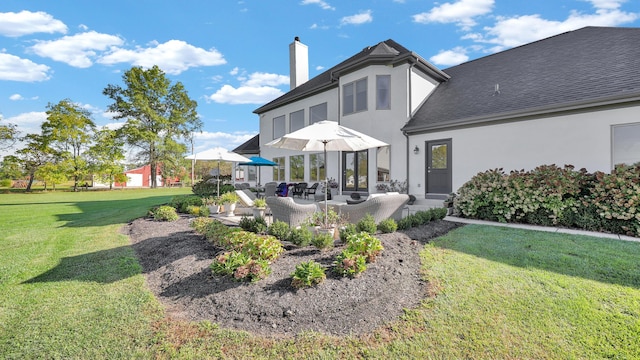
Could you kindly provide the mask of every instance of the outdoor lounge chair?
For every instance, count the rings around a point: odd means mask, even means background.
[[[276,196],[277,184],[276,182],[269,182],[264,185],[265,192],[264,190],[264,195],[265,197]]]
[[[317,210],[316,204],[298,204],[294,202],[293,198],[287,197],[267,197],[266,199],[267,205],[270,209],[273,216],[273,223],[277,220],[285,222],[292,228],[294,228],[300,225],[314,214]]]
[[[245,190],[235,190],[236,193],[240,199],[240,200],[245,206],[249,207],[253,207],[254,205],[253,201],[257,198],[256,197],[255,195],[252,191],[248,189],[243,189]]]
[[[286,185],[288,184],[283,182],[279,184],[278,183],[278,187],[276,190],[276,196],[280,196],[285,197],[288,195],[289,191],[289,186]]]
[[[303,182],[295,184],[294,189],[293,187],[292,197],[299,196],[301,199],[303,195],[304,195],[308,185],[306,182]]]
[[[319,184],[317,182],[315,183],[309,187],[306,188],[305,191],[304,195],[306,200],[310,194],[315,195]]]
[[[370,197],[366,201],[356,204],[350,205],[348,204],[340,206],[340,211],[342,215],[349,223],[356,223],[362,219],[367,213],[372,215],[376,223],[377,224],[383,220],[388,218],[392,218],[396,221],[402,219],[402,211],[409,200],[409,196],[405,194],[393,194],[387,195],[385,194],[380,196]]]

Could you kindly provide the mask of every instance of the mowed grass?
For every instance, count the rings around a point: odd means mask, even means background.
[[[429,283],[430,294],[417,309],[406,309],[403,318],[368,335],[338,338],[314,333],[305,333],[293,338],[265,338],[221,328],[210,322],[189,323],[165,317],[160,305],[145,288],[141,270],[126,237],[118,233],[121,226],[129,220],[142,215],[152,205],[166,202],[174,194],[188,191],[176,189],[132,191],[0,195],[0,358],[374,358],[467,359],[636,359],[640,357],[640,243],[485,226],[464,226],[425,246],[421,253],[425,280]]]

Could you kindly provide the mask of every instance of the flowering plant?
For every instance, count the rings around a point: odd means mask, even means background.
[[[328,178],[327,180],[329,188],[338,188],[338,182],[333,178]]]

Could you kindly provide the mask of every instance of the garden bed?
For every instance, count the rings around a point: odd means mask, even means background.
[[[123,231],[129,236],[143,269],[149,288],[165,306],[169,316],[192,321],[208,320],[223,327],[244,330],[263,335],[294,335],[304,331],[314,331],[336,335],[365,333],[396,319],[403,314],[403,309],[416,307],[427,294],[428,286],[421,277],[419,251],[428,240],[446,233],[460,224],[440,220],[401,232],[377,235],[385,249],[375,263],[369,264],[367,269],[360,277],[353,279],[337,276],[329,269],[342,246],[323,252],[311,246],[300,248],[285,242],[286,252],[271,265],[272,273],[266,279],[253,284],[238,282],[228,277],[214,276],[209,268],[216,254],[221,251],[189,228],[190,217],[183,216],[176,222],[158,222],[147,219],[138,219],[127,225]],[[327,267],[327,279],[316,287],[297,290],[291,286],[291,274],[298,263],[313,260]]]

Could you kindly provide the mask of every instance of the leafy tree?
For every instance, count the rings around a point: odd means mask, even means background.
[[[61,162],[59,163],[47,163],[39,167],[36,172],[35,175],[37,178],[42,179],[45,185],[44,188],[46,190],[48,185],[52,185],[53,190],[55,191],[56,184],[59,184],[67,180],[67,174],[69,170],[66,166],[70,163]]]
[[[0,162],[0,179],[17,179],[21,178],[24,172],[19,158],[14,155],[8,155],[3,158],[2,162]]]
[[[91,170],[102,179],[108,181],[111,190],[116,179],[116,175],[123,173],[124,167],[122,163],[125,158],[123,151],[124,141],[120,138],[115,130],[105,128],[95,133],[94,140],[94,145],[90,147],[86,154],[89,161]]]
[[[28,134],[21,139],[25,144],[25,147],[16,151],[17,155],[21,162],[29,178],[26,190],[27,192],[31,191],[31,187],[35,178],[36,171],[42,166],[50,162],[54,162],[61,156],[59,152],[49,146],[50,142],[49,139],[41,134]]]
[[[16,125],[12,124],[0,124],[0,150],[6,149],[12,147],[16,140],[18,133]]]
[[[69,99],[65,99],[56,104],[48,104],[47,109],[47,119],[42,125],[42,135],[50,139],[51,145],[62,154],[68,154],[66,162],[69,164],[70,174],[74,181],[74,191],[77,191],[78,183],[88,172],[88,166],[87,162],[83,157],[83,153],[90,146],[95,128],[95,124],[92,120],[88,111],[73,103]]]
[[[124,88],[117,85],[108,85],[102,92],[115,102],[109,106],[108,110],[116,114],[116,119],[126,119],[126,123],[120,130],[128,144],[140,148],[139,157],[144,158],[151,168],[151,173],[156,175],[159,164],[174,162],[178,153],[182,156],[186,150],[185,145],[179,142],[179,138],[187,138],[192,132],[200,129],[202,124],[198,117],[196,110],[197,103],[189,98],[184,86],[179,82],[172,85],[158,65],[146,70],[140,67],[133,67],[123,75]],[[156,176],[151,176],[151,187],[157,187]]]

